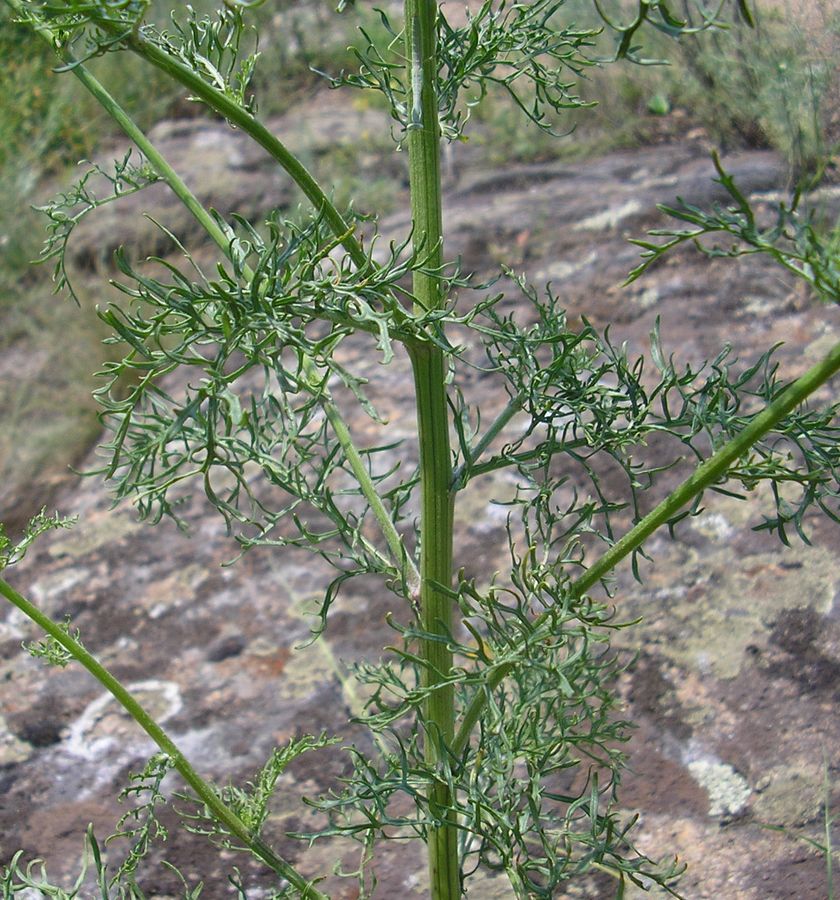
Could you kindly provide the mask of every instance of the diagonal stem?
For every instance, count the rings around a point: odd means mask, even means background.
[[[248,134],[278,162],[296,183],[317,210],[322,214],[357,266],[364,267],[369,264],[368,257],[347,223],[316,180],[306,168],[262,122],[223,93],[210,85],[188,67],[171,56],[137,33],[132,32],[126,39],[126,47],[174,79],[224,117],[233,125]]]
[[[462,489],[473,475],[475,466],[478,460],[510,421],[521,411],[525,391],[520,391],[515,396],[511,397],[505,407],[488,428],[484,434],[470,450],[468,455],[463,462],[453,473],[453,482],[452,489],[456,492]]]
[[[840,342],[827,355],[774,399],[736,436],[705,461],[675,490],[602,555],[569,589],[571,597],[580,597],[607,575],[625,558],[640,547],[651,534],[675,516],[705,490],[724,478],[729,468],[754,444],[840,370]],[[482,689],[477,690],[465,713],[452,746],[453,753],[458,757],[466,748],[473,730],[491,694],[511,671],[512,664],[504,664],[491,671]],[[550,609],[535,619],[533,627],[537,628],[552,615]]]
[[[275,854],[258,836],[254,836],[229,807],[221,801],[215,791],[193,768],[176,744],[137,700],[102,664],[53,620],[16,591],[4,580],[0,579],[0,593],[58,643],[98,681],[104,686],[166,755],[171,759],[174,767],[222,825],[274,871],[297,889],[306,900],[329,900],[326,896],[316,889],[290,865]]]

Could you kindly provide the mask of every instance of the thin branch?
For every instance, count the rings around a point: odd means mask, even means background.
[[[840,342],[829,353],[770,403],[737,435],[698,467],[682,484],[598,559],[569,589],[572,598],[580,597],[615,568],[626,557],[639,548],[652,533],[670,520],[705,490],[723,478],[730,467],[754,444],[840,370]],[[490,674],[483,688],[477,691],[467,709],[452,746],[453,755],[459,756],[464,752],[474,728],[491,694],[511,671],[512,664],[502,664]],[[534,629],[545,623],[552,613],[548,610],[534,620]]]
[[[509,399],[506,406],[489,427],[483,436],[470,450],[468,457],[453,473],[452,486],[453,491],[457,491],[463,488],[470,477],[474,472],[474,468],[477,461],[507,424],[521,409],[521,403],[524,396],[524,391]]]

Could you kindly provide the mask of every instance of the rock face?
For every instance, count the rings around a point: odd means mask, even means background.
[[[836,774],[840,765],[840,723],[836,715],[840,669],[840,528],[817,518],[807,522],[814,542],[784,550],[763,532],[752,532],[761,512],[727,497],[710,496],[702,514],[681,523],[673,540],[657,534],[646,548],[655,562],[642,565],[643,585],[621,571],[615,600],[621,617],[644,621],[621,635],[621,647],[638,654],[620,683],[635,731],[620,797],[628,812],[639,812],[638,845],[652,857],[678,854],[690,867],[680,890],[691,899],[825,898],[824,862],[806,846],[760,824],[817,834],[824,797],[824,765],[837,808]],[[188,505],[192,539],[165,523],[156,529],[137,524],[129,508],[111,509],[103,484],[88,478],[57,498],[58,509],[82,517],[76,529],[44,537],[12,576],[16,587],[56,618],[70,613],[87,646],[151,707],[200,771],[223,783],[247,781],[276,745],[303,731],[336,733],[347,743],[367,740],[347,719],[353,701],[339,677],[353,661],[377,655],[394,637],[383,619],[396,600],[381,584],[354,581],[338,598],[324,641],[304,650],[311,601],[324,593],[330,575],[301,551],[254,550],[230,568],[219,567],[236,553],[220,522],[199,498]],[[503,261],[540,283],[550,281],[569,309],[640,352],[658,316],[666,351],[694,366],[729,342],[746,362],[780,340],[784,377],[794,378],[839,338],[836,311],[825,308],[757,257],[715,263],[687,249],[628,288],[619,287],[639,252],[625,240],[664,222],[655,205],[682,198],[702,205],[722,199],[709,162],[696,148],[676,145],[612,155],[585,165],[550,164],[462,174],[447,197],[448,252],[483,277]],[[82,670],[47,671],[20,650],[20,641],[38,636],[14,611],[0,625],[3,654],[0,684],[0,852],[6,861],[16,849],[47,857],[53,874],[75,871],[88,821],[104,836],[120,814],[113,797],[153,749]],[[346,848],[320,845],[309,851],[284,833],[311,827],[312,818],[296,797],[323,791],[345,772],[346,758],[338,751],[322,751],[298,762],[282,778],[267,831],[280,852],[296,859],[305,875],[329,874],[336,859],[352,862]],[[223,159],[248,184],[235,207],[244,214],[281,201],[289,189],[230,133],[195,123],[161,127],[160,136],[185,161]],[[370,381],[370,394],[388,421],[384,436],[405,439],[404,455],[413,457],[410,375],[404,358],[383,369],[371,345],[361,339],[344,344],[345,363]],[[481,482],[458,510],[458,564],[489,572],[504,565],[503,517],[490,501],[511,486],[501,477]],[[268,885],[258,867],[178,831],[157,855],[173,861],[212,898],[231,895],[224,873],[237,864],[252,889]],[[377,869],[381,897],[422,897],[425,874],[415,849],[384,845]],[[753,153],[725,160],[744,190],[759,198],[783,183],[782,166],[771,154]],[[171,871],[153,865],[141,883],[153,898],[181,893]],[[506,400],[497,382],[475,377],[467,388],[491,412]],[[612,898],[616,884],[596,877],[559,897]],[[195,170],[191,178],[225,209],[225,184]],[[350,413],[351,426],[362,444],[383,437],[360,413]],[[470,890],[476,898],[508,897],[503,881],[486,880]],[[325,882],[335,898],[355,897],[353,882]],[[386,236],[405,234],[406,220],[396,215],[381,227]]]

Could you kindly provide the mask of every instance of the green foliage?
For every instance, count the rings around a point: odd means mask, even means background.
[[[703,129],[714,143],[728,149],[743,147],[770,147],[781,152],[790,165],[794,183],[802,177],[815,184],[825,173],[826,162],[837,154],[840,138],[837,98],[840,94],[836,61],[840,46],[840,21],[831,4],[811,4],[805,13],[791,5],[754,10],[754,27],[743,27],[742,15],[733,4],[700,6],[683,2],[677,17],[692,25],[701,25],[712,12],[723,27],[701,31],[675,44],[663,29],[645,35],[645,59],[668,59],[668,65],[643,67],[630,73],[622,66],[588,68],[578,90],[583,101],[597,105],[564,118],[563,134],[575,129],[566,139],[548,143],[518,126],[515,106],[489,90],[490,102],[475,112],[484,124],[490,152],[501,163],[512,150],[518,158],[580,157],[608,149],[644,144],[652,133],[681,136],[687,126]],[[602,21],[588,0],[569,0],[563,7],[567,21],[573,21],[581,28],[593,29]],[[614,54],[614,32],[606,29],[588,55],[597,60]],[[608,13],[618,12],[619,4],[610,4]],[[651,115],[664,118],[658,122],[649,119]]]
[[[380,32],[364,29],[358,72],[334,80],[382,93],[410,156],[413,232],[407,241],[375,255],[376,220],[361,243],[359,218],[340,211],[303,166],[255,118],[250,85],[258,58],[248,41],[241,2],[209,19],[191,11],[168,32],[145,24],[145,1],[6,2],[57,46],[68,71],[84,74],[83,61],[127,50],[169,75],[271,153],[317,206],[308,218],[292,222],[275,213],[259,223],[203,209],[158,154],[157,173],[118,162],[113,172],[97,168],[45,209],[51,229],[45,253],[63,283],[66,242],[79,218],[159,177],[171,187],[215,242],[221,255],[209,275],[183,246],[183,265],[159,259],[136,265],[119,253],[123,300],[99,312],[121,357],[103,368],[106,385],[97,393],[111,434],[102,474],[149,519],[180,518],[181,483],[197,480],[244,551],[256,545],[305,547],[337,571],[320,605],[315,637],[328,626],[334,596],[354,575],[376,576],[403,601],[388,657],[355,669],[369,700],[354,718],[368,727],[378,755],[349,747],[352,769],[341,789],[309,802],[330,817],[325,828],[299,837],[354,836],[362,845],[357,877],[361,896],[374,890],[373,853],[379,840],[419,838],[428,845],[434,900],[456,900],[477,868],[502,871],[518,898],[551,897],[566,882],[596,868],[615,875],[620,897],[628,884],[675,893],[679,864],[654,862],[632,848],[632,827],[615,812],[629,726],[619,718],[614,681],[622,668],[609,646],[615,612],[588,594],[628,557],[638,578],[648,535],[697,511],[707,488],[739,496],[768,485],[776,511],[761,524],[787,541],[790,525],[804,538],[803,514],[814,505],[838,519],[838,405],[812,409],[799,405],[840,368],[839,347],[792,385],[780,380],[771,353],[737,373],[726,348],[706,368],[682,368],[662,350],[658,327],[651,338],[654,374],[586,322],[572,326],[551,289],[540,290],[505,269],[522,301],[512,316],[498,312],[504,295],[474,283],[441,257],[439,138],[465,138],[469,109],[490,87],[506,91],[530,121],[549,132],[557,115],[585,106],[574,81],[596,62],[589,49],[599,29],[566,24],[559,0],[485,3],[456,27],[428,0],[407,0],[403,25],[380,13]],[[142,798],[116,828],[132,847],[111,880],[90,837],[100,886],[140,897],[134,876],[153,839],[166,838],[156,812],[166,771],[176,767],[191,787],[181,797],[184,826],[225,848],[249,852],[277,873],[278,896],[324,898],[319,889],[266,846],[261,833],[280,777],[294,758],[337,741],[308,735],[275,750],[251,784],[218,788],[198,777],[165,733],[71,634],[0,582],[0,591],[50,634],[36,651],[61,664],[74,655],[119,699],[162,749],[123,795]],[[692,240],[711,256],[764,252],[828,300],[838,300],[837,248],[800,213],[798,194],[765,226],[718,162],[731,201],[708,212],[692,206],[665,210],[691,228],[656,232],[666,242],[636,241],[645,252],[633,280],[672,247]],[[345,339],[364,334],[385,366],[401,344],[414,367],[420,465],[395,445],[357,447],[333,395],[333,383],[378,422],[363,379],[337,357]],[[452,507],[482,474],[507,469],[516,489],[506,504],[510,566],[481,581],[453,571]],[[704,11],[698,27],[663,3],[641,2],[621,20],[599,4],[595,11],[614,43],[608,58],[650,63],[638,41],[646,22],[671,39],[716,25],[721,7]],[[507,407],[488,425],[466,398],[466,370],[479,370],[508,395]],[[699,463],[692,475],[648,514],[639,498],[686,455]],[[643,448],[652,437],[667,436],[677,448],[669,464],[651,464]],[[721,232],[738,243],[723,251],[700,238]],[[105,178],[111,195],[100,199],[88,188],[90,177]],[[189,373],[179,393],[162,380],[178,368]],[[635,527],[619,538],[617,512],[631,517]],[[136,129],[133,137],[148,160],[156,151]],[[603,468],[620,473],[619,489],[603,484]],[[108,112],[125,124],[125,112],[100,93]],[[56,522],[41,517],[24,542]],[[15,861],[6,879],[31,878]]]
[[[23,644],[24,648],[34,658],[40,659],[48,665],[64,669],[73,658],[72,654],[52,635],[48,635],[42,640]],[[80,630],[72,627],[70,617],[66,616],[64,621],[59,626],[62,632],[72,638],[75,642],[80,644]]]
[[[37,896],[62,900],[88,900],[95,896],[99,900],[147,900],[147,896],[136,882],[135,875],[138,867],[148,855],[154,841],[165,842],[169,834],[157,817],[157,807],[167,802],[160,792],[162,781],[173,767],[172,761],[164,754],[156,754],[147,763],[142,772],[130,775],[130,785],[120,793],[120,802],[130,798],[140,802],[126,812],[117,825],[116,831],[106,839],[105,843],[127,839],[131,842],[128,854],[111,875],[91,825],[87,826],[85,849],[79,874],[69,889],[51,881],[44,860],[38,859],[22,864],[23,850],[16,853],[7,866],[0,869],[0,884],[3,900],[10,900],[37,892]],[[203,885],[190,888],[182,874],[171,864],[163,863],[176,874],[184,887],[183,900],[198,900]]]
[[[584,68],[594,64],[583,54],[583,48],[590,46],[597,31],[552,26],[551,19],[563,0],[543,0],[530,4],[494,3],[488,0],[474,13],[468,11],[466,25],[451,27],[442,9],[438,16],[438,107],[443,135],[451,141],[462,137],[469,107],[478,104],[492,83],[501,86],[531,121],[549,130],[546,112],[580,107],[581,102],[574,92],[574,82],[566,79],[579,75]],[[409,109],[410,79],[417,77],[418,60],[412,59],[410,68],[402,62],[400,51],[400,33],[381,11],[382,24],[393,40],[385,47],[361,28],[367,46],[357,52],[360,73],[333,78],[334,87],[344,84],[380,92],[387,100],[392,116],[403,130],[418,125],[418,109]],[[528,85],[527,96],[519,92],[523,81]]]
[[[85,157],[91,158],[101,143],[114,134],[114,125],[96,102],[71,78],[60,77],[50,69],[59,64],[52,50],[38,35],[16,23],[4,3],[0,7],[0,57],[4,62],[0,76],[0,187],[5,201],[0,210],[0,350],[8,363],[5,375],[0,376],[0,480],[4,488],[4,503],[18,526],[48,498],[53,484],[65,477],[69,466],[77,464],[98,434],[89,358],[99,357],[101,340],[107,334],[94,316],[80,316],[70,306],[55,301],[47,275],[29,265],[38,255],[42,240],[38,217],[29,207],[43,201],[46,179],[53,179]],[[168,110],[178,95],[167,80],[153,72],[142,72],[139,61],[114,56],[94,61],[95,69],[146,128]],[[107,287],[77,275],[77,288],[87,310],[108,296]]]
[[[339,740],[322,733],[318,737],[307,735],[289,741],[285,746],[275,748],[254,780],[241,787],[230,785],[217,789],[218,796],[237,816],[244,825],[252,838],[259,838],[269,812],[269,804],[275,792],[278,781],[291,762],[310,751],[317,750],[336,744]],[[248,852],[249,848],[240,846],[230,832],[220,827],[217,819],[211,810],[194,796],[186,794],[178,794],[179,799],[193,807],[198,807],[194,811],[182,810],[181,814],[188,830],[210,838],[223,847]]]
[[[793,195],[789,204],[775,204],[766,222],[760,221],[748,201],[722,167],[718,156],[714,153],[713,157],[718,176],[716,181],[724,187],[731,198],[730,204],[717,206],[710,212],[685,204],[677,208],[661,205],[660,210],[670,216],[693,227],[677,231],[659,228],[650,234],[671,239],[659,244],[637,240],[632,241],[644,249],[643,262],[630,273],[628,283],[634,280],[670,249],[688,241],[709,257],[737,257],[747,254],[762,253],[768,255],[778,264],[806,282],[826,301],[840,303],[840,263],[836,250],[836,235],[826,234],[815,225],[813,210],[801,209],[803,196],[799,190]],[[706,235],[725,235],[735,239],[727,246],[709,245],[699,239]]]
[[[648,102],[648,110],[655,115],[662,116],[666,115],[671,111],[671,106],[667,96],[660,93],[657,93],[652,96]]]
[[[156,517],[174,511],[166,496],[171,486],[194,473],[198,464],[228,523],[255,523],[253,515],[269,517],[264,532],[301,502],[314,503],[340,530],[345,523],[328,487],[332,474],[347,465],[338,447],[330,448],[329,425],[318,414],[319,399],[329,378],[335,376],[357,397],[374,420],[378,417],[364,394],[364,383],[339,363],[334,350],[355,330],[369,331],[376,339],[384,363],[393,358],[392,339],[409,337],[419,327],[399,305],[400,281],[417,259],[400,259],[400,248],[393,247],[389,262],[357,269],[346,255],[335,254],[337,241],[320,218],[302,226],[272,218],[265,238],[244,222],[241,236],[231,234],[230,264],[220,264],[215,278],[207,278],[196,265],[194,282],[173,267],[162,263],[167,282],[139,273],[120,257],[121,270],[133,281],[120,289],[138,303],[133,310],[115,305],[100,313],[119,341],[132,347],[130,353],[104,371],[113,386],[131,369],[141,377],[125,397],[114,398],[107,386],[100,393],[106,423],[114,432],[108,474],[122,484],[117,493],[129,497],[142,484],[141,514]],[[252,491],[245,473],[245,462],[257,462],[266,478],[295,498],[293,505],[271,513]],[[201,386],[184,399],[171,398],[157,382],[178,363],[202,370]],[[183,429],[194,446],[184,454],[170,439],[174,428]],[[325,335],[313,333],[310,324],[324,318],[335,326]],[[361,519],[351,527],[348,543],[356,545]],[[259,386],[241,377],[251,370],[263,383]],[[216,474],[226,486],[222,494],[213,488]],[[310,544],[316,535],[303,533],[303,543]],[[404,322],[403,331],[393,329],[394,320]]]
[[[118,795],[121,802],[135,799],[140,801],[120,818],[114,832],[105,843],[126,838],[130,843],[129,851],[108,883],[111,888],[119,884],[134,884],[138,866],[147,855],[154,841],[167,841],[168,831],[157,818],[156,808],[166,802],[161,790],[162,781],[174,767],[171,759],[164,753],[158,753],[149,760],[142,772],[130,775],[130,784]]]
[[[52,516],[46,515],[46,509],[42,508],[40,512],[30,519],[21,538],[15,543],[7,536],[5,525],[0,521],[0,573],[8,567],[16,565],[25,557],[30,546],[43,534],[51,530],[72,528],[77,518],[63,518],[57,513]],[[24,649],[34,658],[42,659],[46,664],[63,668],[72,660],[72,654],[51,634],[47,634],[43,640],[23,644]],[[57,624],[57,630],[78,643],[80,630],[72,628],[69,615],[64,622]]]
[[[0,870],[0,884],[3,900],[14,900],[14,898],[37,892],[36,896],[58,900],[81,900],[91,855],[96,854],[96,859],[100,859],[96,842],[90,827],[86,835],[85,852],[81,871],[71,888],[64,888],[50,880],[45,863],[42,859],[36,858],[23,865],[22,861],[24,854],[22,850],[15,853],[9,863]]]
[[[58,78],[53,70],[57,65],[53,50],[36,34],[15,20],[5,6],[0,13],[0,55],[7,62],[0,77],[4,93],[4,102],[0,111],[0,177],[28,176],[27,190],[31,189],[37,177],[43,172],[54,173],[91,155],[103,134],[113,133],[113,126],[99,106],[71,79]],[[147,127],[164,113],[176,96],[169,82],[153,73],[142,74],[138,61],[114,58],[97,61],[97,72],[133,111],[143,126]],[[163,4],[156,4],[159,13]]]
[[[34,541],[41,535],[51,530],[71,528],[77,522],[77,517],[63,517],[56,513],[52,516],[48,516],[44,507],[40,512],[30,519],[22,537],[15,544],[8,536],[4,525],[0,521],[0,571],[21,561]]]
[[[121,161],[115,161],[113,173],[93,164],[72,187],[44,205],[36,208],[48,218],[47,235],[38,262],[55,261],[53,279],[56,293],[66,287],[71,296],[80,304],[79,298],[72,286],[66,264],[67,244],[74,229],[89,213],[124,196],[137,192],[160,179],[147,161],[135,166],[131,161],[131,149]],[[110,193],[103,197],[100,192],[103,181],[110,186]]]
[[[1,76],[4,100],[0,113],[0,168],[5,179],[19,178],[20,190],[30,190],[40,171],[53,171],[89,152],[91,145],[82,128],[70,114],[74,92],[65,90],[70,85],[60,84],[49,70],[54,63],[53,51],[35,34],[10,20],[5,8],[0,18],[0,54],[5,62]]]
[[[470,642],[394,625],[402,640],[394,662],[358,665],[355,677],[372,691],[367,713],[360,719],[394,749],[375,761],[354,750],[354,771],[344,791],[311,803],[329,814],[332,826],[306,839],[349,834],[369,849],[379,839],[427,838],[442,816],[433,799],[433,786],[442,779],[451,785],[452,807],[446,811],[458,821],[462,878],[481,868],[505,872],[521,897],[555,897],[558,886],[597,865],[620,880],[642,885],[648,877],[667,887],[678,875],[680,866],[660,866],[635,851],[627,838],[633,822],[621,824],[612,806],[624,758],[618,746],[629,738],[627,723],[619,720],[612,686],[619,667],[608,646],[608,630],[625,626],[613,623],[606,607],[588,600],[570,601],[557,566],[543,562],[533,550],[520,559],[511,539],[512,583],[479,589],[474,582],[462,580],[451,596],[461,612]],[[444,746],[445,768],[433,772],[424,759],[424,742],[440,739],[422,713],[432,688],[423,687],[422,669],[429,665],[415,651],[422,640],[446,640],[457,661],[448,682],[454,685],[462,707],[488,689],[488,675],[504,666],[509,675],[505,691],[492,691],[472,742],[460,751]],[[373,875],[364,871],[369,854],[362,851],[360,880],[372,889]],[[400,794],[408,798],[414,811],[397,815],[406,804],[393,802]],[[534,610],[548,610],[545,620],[535,628]],[[583,766],[588,775],[581,783],[569,777]]]
[[[173,16],[172,23],[173,31],[146,29],[146,36],[165,50],[167,54],[185,65],[215,87],[219,89],[231,100],[249,112],[254,112],[254,99],[249,89],[259,54],[255,48],[246,54],[242,52],[241,43],[246,31],[238,5],[222,9],[215,19],[208,16],[199,18],[192,9],[188,7],[188,18],[182,26]]]

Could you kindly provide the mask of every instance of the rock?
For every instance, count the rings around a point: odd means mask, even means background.
[[[619,616],[644,620],[615,639],[622,655],[644,648],[639,667],[622,681],[630,718],[638,725],[620,795],[643,818],[636,833],[640,849],[655,857],[678,852],[691,866],[680,888],[686,897],[743,900],[824,897],[823,861],[783,835],[758,827],[752,808],[798,827],[816,830],[824,751],[831,771],[840,765],[840,732],[834,686],[814,675],[840,660],[838,528],[809,518],[813,544],[784,554],[768,535],[749,530],[761,519],[757,508],[710,494],[704,514],[680,523],[673,541],[657,534],[647,546],[655,562],[641,561],[642,586],[622,568],[614,594]],[[311,602],[325,592],[331,576],[303,551],[254,550],[230,568],[219,567],[237,553],[215,514],[197,497],[184,507],[196,537],[192,541],[171,526],[139,528],[124,508],[113,512],[100,482],[91,479],[66,487],[57,505],[83,517],[75,531],[45,536],[11,575],[17,588],[38,598],[57,619],[70,610],[86,644],[124,680],[160,697],[169,730],[202,773],[222,783],[249,781],[273,748],[300,732],[326,730],[364,748],[368,738],[346,719],[356,700],[346,685],[347,667],[395,640],[385,614],[400,611],[395,595],[371,580],[355,582],[340,594],[323,642],[301,650],[309,635]],[[484,278],[504,259],[539,284],[551,280],[575,323],[585,317],[638,354],[659,317],[665,349],[683,366],[714,357],[727,341],[746,362],[777,341],[788,341],[778,355],[785,378],[793,378],[839,337],[837,319],[759,257],[713,262],[687,248],[627,289],[620,285],[639,253],[626,239],[666,222],[655,206],[682,198],[700,204],[722,199],[710,162],[691,147],[665,145],[575,165],[553,164],[465,174],[446,194],[447,253]],[[12,732],[0,734],[2,761],[13,773],[0,814],[4,855],[16,848],[12,838],[51,858],[51,869],[69,876],[89,817],[102,835],[114,820],[113,796],[150,750],[102,699],[102,689],[74,667],[59,675],[42,670],[16,649],[26,625],[12,616],[5,625],[9,651],[1,663],[0,696]],[[289,201],[281,180],[246,150],[238,135],[219,123],[163,125],[158,136],[174,156],[199,162],[190,177],[203,198],[243,212]],[[365,336],[344,342],[340,361],[368,380],[370,397],[388,423],[384,431],[357,410],[350,412],[351,429],[366,443],[406,440],[380,462],[415,462],[410,374],[404,357],[385,370]],[[345,848],[307,847],[287,836],[313,824],[297,797],[334,788],[347,768],[339,749],[304,757],[284,775],[265,836],[311,875],[328,873],[336,859],[352,860]],[[458,510],[457,564],[484,576],[505,564],[503,499],[515,488],[509,476],[494,472]],[[207,896],[223,896],[228,858],[179,830],[165,848],[165,857],[208,884]],[[378,870],[382,897],[422,897],[425,876],[416,847],[384,844]],[[773,155],[756,152],[724,160],[749,192],[761,194],[781,187],[783,168]],[[463,390],[490,417],[507,399],[495,380],[467,371]],[[62,711],[52,731],[26,733],[30,706],[48,695]],[[598,900],[615,895],[615,881],[599,876],[560,895]],[[154,897],[180,892],[175,876],[154,867],[141,884]],[[138,238],[125,207],[106,231],[111,244]],[[235,860],[250,888],[266,888],[271,879],[242,856]],[[381,223],[385,238],[405,236],[407,217],[395,214]],[[165,201],[161,214],[192,236],[190,223]],[[510,897],[495,880],[481,885],[481,897]],[[98,727],[82,756],[72,737]],[[517,289],[507,283],[509,311],[523,304]],[[327,118],[312,127],[325,143],[331,134]],[[74,798],[82,796],[84,817],[73,823]],[[605,478],[605,490],[624,491],[624,483]],[[681,477],[677,471],[663,475],[663,489]],[[167,386],[175,392],[185,376],[174,374]],[[327,891],[347,890],[329,879]]]

